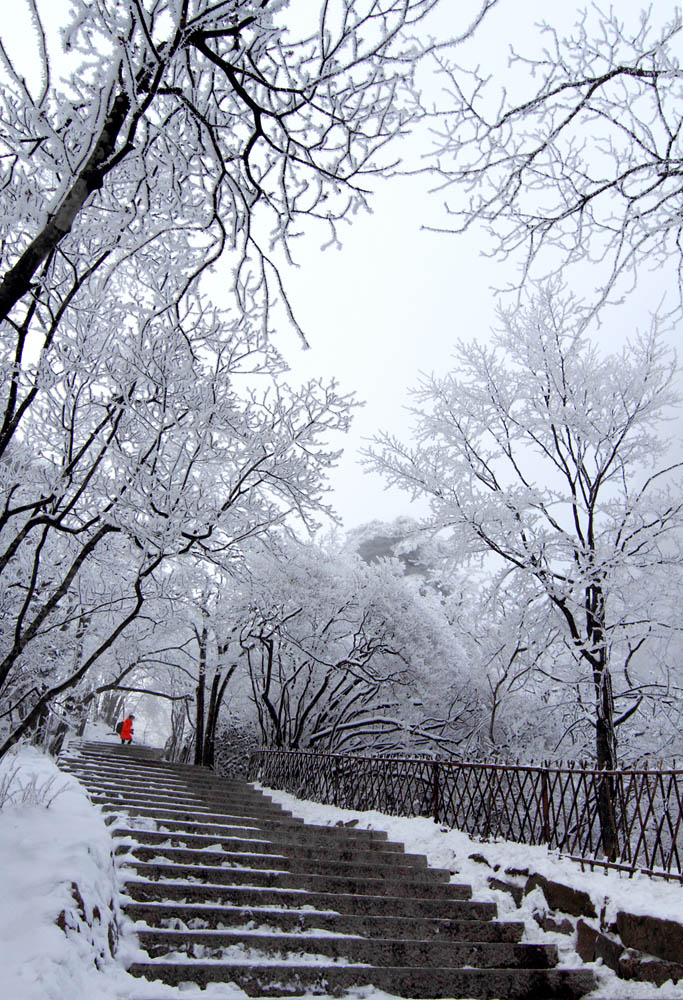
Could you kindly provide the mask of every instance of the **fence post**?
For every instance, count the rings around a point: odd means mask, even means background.
[[[550,844],[550,830],[549,787],[549,773],[547,767],[544,767],[541,773],[542,783],[542,800],[543,822],[543,839],[546,844]]]
[[[435,760],[432,763],[432,794],[433,816],[435,823],[439,823],[439,762]]]

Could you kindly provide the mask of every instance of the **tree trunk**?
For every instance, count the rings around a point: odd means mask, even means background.
[[[219,707],[217,703],[220,675],[217,670],[214,675],[211,687],[204,738],[204,745],[202,749],[202,758],[201,763],[205,766],[213,768],[215,759],[215,736]]]
[[[205,688],[206,682],[207,630],[205,626],[199,637],[199,671],[196,692],[196,721],[194,761],[195,765],[203,764],[204,740]]]
[[[45,745],[49,738],[50,711],[49,706],[44,704],[36,721],[32,742],[40,746]]]
[[[102,694],[98,708],[98,716],[113,730],[117,721],[121,716],[124,704],[124,698],[115,691],[107,691]]]
[[[220,710],[227,686],[237,667],[234,663],[223,676],[220,670],[216,670],[211,687],[205,725],[203,729],[203,737],[201,750],[195,752],[196,762],[213,768],[215,761],[215,740]]]
[[[119,136],[130,110],[130,99],[126,93],[116,95],[90,157],[60,204],[46,220],[43,227],[0,281],[0,319],[5,320],[13,308],[29,291],[35,274],[40,266],[70,232],[74,220],[93,191],[99,189],[114,160],[113,156]]]
[[[174,702],[172,707],[171,718],[171,734],[164,749],[164,757],[171,761],[178,761],[182,750],[185,723],[186,703],[182,702]]]
[[[614,702],[605,635],[605,600],[602,585],[596,582],[586,589],[587,632],[593,659],[593,675],[596,710],[596,760],[598,769],[610,772],[617,768],[617,741],[614,720]],[[615,810],[615,785],[613,777],[605,775],[598,781],[597,804],[604,853],[608,860],[615,861],[619,855],[619,841]]]

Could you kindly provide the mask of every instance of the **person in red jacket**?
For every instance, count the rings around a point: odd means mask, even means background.
[[[135,717],[133,714],[124,719],[120,733],[121,741],[122,745],[126,743],[130,745],[132,743],[133,731],[133,721]]]

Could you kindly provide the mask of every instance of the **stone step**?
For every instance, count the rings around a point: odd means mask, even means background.
[[[103,740],[89,740],[82,737],[70,741],[69,747],[91,747],[95,750],[101,753],[107,753],[112,750],[117,750],[126,749],[136,753],[148,753],[155,757],[161,757],[163,750],[159,747],[154,747],[149,744],[138,741],[122,748],[118,740],[114,740],[107,742]]]
[[[118,826],[113,831],[113,837],[133,839],[142,845],[161,845],[202,850],[209,847],[219,847],[224,853],[236,854],[245,858],[253,858],[257,855],[285,856],[294,859],[328,862],[351,862],[370,865],[387,864],[397,867],[409,866],[427,870],[427,860],[424,855],[410,854],[394,850],[382,850],[383,841],[373,847],[365,844],[361,847],[347,843],[343,838],[325,847],[325,837],[308,846],[298,840],[286,840],[281,837],[265,839],[262,831],[254,829],[259,839],[249,837],[196,834],[180,830],[171,832],[163,830],[153,831]],[[238,831],[245,828],[229,828],[218,828]]]
[[[139,772],[127,767],[77,766],[72,765],[64,769],[74,774],[85,783],[116,785],[124,781],[128,786],[136,785],[169,788],[189,789],[195,787],[207,788],[216,787],[217,779],[212,777],[194,781],[188,776],[187,778],[171,773],[167,774],[155,772]],[[227,786],[226,790],[231,791],[233,786]]]
[[[94,767],[113,767],[121,769],[142,770],[146,772],[165,772],[178,776],[183,775],[191,778],[208,777],[231,781],[239,781],[243,779],[225,779],[210,768],[188,764],[184,765],[146,756],[138,756],[132,753],[126,748],[118,748],[114,753],[100,754],[94,751],[81,748],[62,756],[64,764]]]
[[[113,769],[69,767],[64,769],[76,775],[83,783],[99,787],[152,789],[160,791],[186,791],[195,794],[214,793],[223,794],[245,799],[261,800],[273,804],[272,798],[244,783],[226,783],[214,777],[198,779],[194,781],[173,775],[140,774],[124,768]]]
[[[75,773],[75,775],[91,794],[106,795],[119,795],[123,793],[130,795],[143,795],[147,798],[170,798],[174,800],[186,797],[200,802],[202,798],[201,794],[187,784],[152,783],[146,780],[133,782],[126,779],[101,781]],[[267,805],[269,800],[263,800]]]
[[[232,851],[215,851],[157,844],[136,846],[118,845],[116,854],[124,855],[127,863],[132,858],[150,862],[162,857],[177,865],[195,865],[226,868],[273,869],[295,873],[307,873],[318,876],[325,874],[337,877],[385,878],[426,881],[441,885],[450,881],[450,872],[428,867],[411,866],[406,856],[396,855],[404,861],[402,865],[395,864],[388,867],[382,863],[383,856],[378,854],[371,861],[363,863],[353,859],[347,861],[326,859],[317,859],[313,857],[297,858],[285,853],[254,854]]]
[[[60,756],[60,766],[85,768],[89,770],[97,769],[109,773],[123,774],[127,773],[156,778],[170,777],[175,780],[203,781],[208,780],[235,781],[240,780],[223,778],[210,769],[185,765],[172,764],[168,762],[150,758],[131,758],[126,750],[117,756],[112,755],[102,756],[80,753],[66,757]]]
[[[106,773],[120,775],[126,773],[158,780],[168,777],[174,780],[203,781],[237,781],[238,779],[223,778],[208,768],[196,768],[190,765],[183,766],[146,758],[131,759],[127,753],[116,757],[98,757],[79,753],[78,755],[60,756],[60,766],[65,769],[76,768],[84,769],[90,772],[97,770]]]
[[[176,764],[148,754],[141,754],[131,751],[128,747],[114,746],[113,752],[101,753],[85,747],[72,745],[66,752],[60,755],[66,764],[70,764],[94,766],[108,766],[137,768],[150,770],[154,769],[171,771],[177,774],[188,771],[216,776],[214,771],[208,768],[195,768],[191,766],[184,768]]]
[[[308,953],[334,959],[344,959],[365,965],[398,966],[445,966],[485,968],[549,969],[557,965],[557,949],[554,945],[442,940],[369,939],[358,936],[308,935],[275,933],[271,934],[216,931],[138,929],[137,933],[141,946],[153,958],[162,958],[171,951],[202,959],[220,959],[222,950],[243,948],[254,949],[271,959],[286,961],[288,953]]]
[[[72,742],[65,749],[61,757],[66,761],[83,757],[88,757],[94,760],[118,760],[149,764],[157,763],[161,766],[177,766],[161,760],[161,749],[139,746],[123,746],[119,743],[100,744],[98,749],[95,744],[80,743]]]
[[[76,753],[87,752],[103,756],[108,756],[112,753],[124,753],[130,757],[144,755],[157,760],[162,760],[163,752],[161,748],[147,745],[139,741],[123,746],[118,736],[114,739],[115,735],[113,731],[109,734],[113,739],[106,741],[96,741],[84,739],[73,739],[68,743],[67,748],[69,755]]]
[[[258,817],[239,814],[230,810],[218,811],[208,809],[188,809],[184,807],[175,808],[135,804],[127,804],[120,802],[106,801],[99,804],[103,812],[124,812],[134,816],[146,816],[163,819],[192,823],[219,822],[224,821],[229,826],[240,825],[246,827],[260,825],[277,826],[289,828],[303,828],[305,825],[303,820],[281,814],[278,819],[271,819],[267,817]],[[381,840],[380,831],[373,832],[377,838]]]
[[[150,817],[124,814],[115,811],[105,814],[105,823],[114,827],[114,834],[118,832],[124,835],[130,832],[135,835],[146,833],[166,837],[176,836],[180,837],[188,836],[216,842],[223,839],[229,842],[248,842],[252,850],[261,850],[260,844],[265,845],[264,850],[271,850],[272,846],[283,833],[279,830],[274,837],[273,832],[256,825],[222,825],[213,823],[167,820],[156,821]],[[292,832],[293,838],[299,828],[295,827]],[[125,826],[125,821],[129,822],[129,826]]]
[[[255,826],[265,823],[276,824],[294,829],[299,829],[307,825],[285,812],[267,808],[259,804],[244,804],[227,799],[216,803],[204,800],[190,801],[179,796],[159,798],[152,794],[147,796],[139,795],[132,797],[124,792],[116,794],[88,790],[92,801],[102,807],[109,806],[150,809],[163,813],[170,811],[199,817],[202,823],[206,814],[224,816],[232,821],[227,825],[235,825],[233,821],[239,821],[238,825],[244,825],[245,819]],[[360,830],[361,838],[367,840],[369,831]],[[317,830],[332,828],[318,826]]]
[[[240,779],[227,779],[206,768],[196,768],[191,765],[183,766],[160,761],[143,759],[135,760],[104,759],[100,760],[85,756],[78,756],[64,760],[60,758],[60,766],[85,768],[92,771],[97,770],[106,773],[119,775],[128,774],[160,780],[166,778],[192,782],[196,780],[200,782],[222,780],[236,782]]]
[[[257,830],[259,834],[304,839],[312,844],[320,842],[334,843],[339,842],[371,845],[376,844],[383,850],[402,851],[404,845],[388,841],[385,831],[372,831],[312,825],[288,817],[280,821],[258,820],[249,817],[233,816],[228,813],[202,813],[199,819],[197,813],[180,810],[157,810],[152,808],[135,806],[127,809],[112,805],[104,805],[100,807],[105,814],[110,814],[114,824],[120,814],[153,818],[169,829],[190,829],[219,830],[232,829]]]
[[[179,807],[185,806],[218,809],[224,809],[243,814],[268,815],[278,819],[288,819],[292,817],[291,813],[264,796],[255,794],[250,796],[234,794],[222,794],[206,793],[195,790],[156,789],[148,786],[130,786],[122,783],[115,785],[97,785],[83,782],[92,795],[109,797],[117,801],[123,796],[133,801],[142,802],[161,807],[168,804],[174,804]]]
[[[150,791],[146,792],[122,789],[117,787],[109,790],[101,791],[95,787],[91,792],[91,799],[97,803],[143,805],[165,807],[173,805],[179,808],[199,809],[204,810],[228,807],[238,813],[255,816],[288,817],[288,813],[266,800],[242,799],[238,797],[218,795],[204,796],[184,792],[179,794]]]
[[[176,801],[185,799],[205,803],[214,799],[229,802],[240,807],[267,806],[270,810],[287,815],[285,811],[269,798],[256,792],[249,794],[222,792],[214,796],[213,792],[205,792],[200,788],[192,787],[189,783],[151,782],[147,779],[133,781],[126,778],[116,780],[108,778],[103,780],[91,776],[87,776],[71,771],[91,794],[110,795],[114,796],[122,794],[143,796],[148,799],[159,801],[166,798]]]
[[[60,758],[60,765],[67,769],[77,769],[89,774],[98,773],[105,775],[119,776],[128,775],[156,780],[193,781],[209,781],[224,780],[208,769],[195,773],[193,768],[180,769],[175,765],[164,764],[158,761],[148,760],[137,760],[97,759],[82,755],[66,758]]]
[[[256,791],[245,794],[223,790],[207,791],[187,783],[170,786],[165,783],[154,784],[146,781],[128,782],[125,778],[115,781],[109,780],[101,781],[76,775],[86,787],[105,794],[109,793],[117,795],[123,792],[131,796],[147,796],[155,800],[186,798],[193,801],[214,802],[224,801],[247,806],[266,807],[271,811],[288,815],[288,811],[263,794]]]
[[[371,854],[390,854],[398,860],[402,853],[402,845],[396,842],[371,839],[360,836],[348,836],[336,828],[293,827],[271,824],[259,826],[225,826],[218,824],[210,824],[168,821],[163,821],[156,824],[154,832],[167,836],[175,834],[197,836],[216,842],[224,838],[228,841],[248,841],[247,850],[264,851],[268,853],[299,852],[310,853],[314,856],[326,851],[337,857],[341,851],[363,852]],[[124,822],[124,817],[116,811],[109,818],[119,829]],[[125,819],[133,829],[136,817],[126,815]],[[138,817],[144,824],[149,817]]]
[[[286,814],[273,812],[257,808],[241,809],[230,809],[228,804],[217,806],[200,803],[173,802],[169,800],[162,803],[155,803],[154,798],[142,798],[132,800],[127,797],[91,795],[91,801],[105,811],[179,820],[193,823],[218,822],[222,825],[279,828],[283,830],[301,830],[307,825]],[[367,831],[357,831],[354,836],[359,839],[380,840],[379,831],[372,831],[372,838]],[[317,827],[318,831],[327,828]]]
[[[457,969],[446,967],[377,967],[358,965],[257,964],[254,958],[244,958],[229,964],[194,962],[165,962],[135,963],[127,969],[131,975],[160,980],[171,985],[191,981],[203,987],[213,982],[235,983],[251,997],[299,996],[305,992],[324,994],[366,986],[371,986],[399,996],[415,998],[503,998],[509,1000],[578,1000],[594,986],[593,974],[585,970],[471,969]]]
[[[144,903],[148,901],[195,904],[206,903],[216,907],[230,906],[279,908],[300,910],[303,905],[309,905],[316,910],[342,914],[360,914],[382,916],[422,917],[463,920],[494,920],[497,914],[495,903],[477,902],[467,899],[435,897],[431,894],[426,898],[382,895],[350,894],[276,887],[240,886],[183,881],[156,881],[138,880],[125,876],[124,891],[132,902]]]
[[[185,771],[179,771],[176,765],[170,764],[162,767],[156,762],[149,764],[142,762],[97,761],[74,757],[70,760],[63,762],[65,768],[85,775],[116,778],[129,777],[152,781],[171,781],[182,782],[186,784],[215,785],[236,790],[245,789],[252,791],[256,794],[260,794],[259,790],[246,782],[236,778],[226,778],[211,771],[191,768]]]
[[[282,887],[288,889],[309,890],[316,892],[379,896],[409,896],[438,899],[471,899],[471,886],[415,878],[361,877],[292,872],[276,867],[268,870],[199,865],[187,865],[149,861],[138,861],[129,856],[123,860],[126,871],[134,870],[138,876],[150,881],[177,880],[194,880],[216,885]]]
[[[472,941],[498,941],[519,942],[525,926],[521,922],[469,919],[386,916],[321,912],[309,909],[285,910],[278,908],[155,903],[148,901],[144,903],[129,903],[123,908],[132,921],[143,921],[149,926],[157,926],[192,923],[193,928],[249,928],[269,926],[277,932],[303,932],[316,930],[342,934],[355,934],[370,938],[419,939],[434,937]]]

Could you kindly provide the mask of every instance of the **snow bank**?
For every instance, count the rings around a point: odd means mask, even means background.
[[[59,771],[50,758],[30,747],[24,747],[0,761],[0,779],[4,792],[0,813],[0,856],[3,862],[0,874],[0,959],[6,996],[24,1000],[62,998],[67,991],[86,996],[92,976],[111,961],[111,950],[116,944],[116,923],[113,909],[116,892],[110,835],[76,779]]]
[[[526,896],[518,909],[509,893],[489,887],[488,878],[492,876],[505,879],[505,869],[527,870],[588,893],[598,914],[604,909],[608,921],[614,919],[618,910],[681,921],[683,914],[683,890],[680,885],[637,875],[631,878],[617,871],[581,871],[580,864],[561,858],[556,851],[504,841],[485,843],[472,839],[465,833],[440,827],[432,819],[395,817],[374,811],[358,812],[298,799],[286,792],[265,788],[256,782],[255,787],[260,788],[281,806],[310,823],[326,825],[348,825],[360,829],[386,831],[390,840],[402,843],[408,852],[426,855],[431,866],[452,872],[452,881],[472,885],[473,899],[497,903],[499,919],[525,921],[524,941],[557,944],[560,956],[560,967],[578,967],[583,965],[574,948],[575,936],[543,931],[533,917],[534,910],[547,908],[544,897],[538,888]],[[623,981],[601,963],[593,965],[600,987],[585,1000],[610,997],[669,1000],[683,999],[683,985],[669,982],[658,988],[650,984]],[[470,859],[475,854],[486,859],[488,865]]]
[[[128,951],[134,950],[131,921],[121,920],[117,900],[119,889],[110,833],[98,809],[90,801],[84,789],[74,777],[60,770],[48,756],[31,747],[23,746],[0,761],[0,965],[3,997],[13,1000],[117,1000],[159,1000],[198,997],[226,1000],[247,1000],[243,991],[226,983],[201,991],[196,987],[174,988],[133,978],[124,970]],[[116,946],[117,927],[124,928],[117,957],[111,955],[110,945]]]

